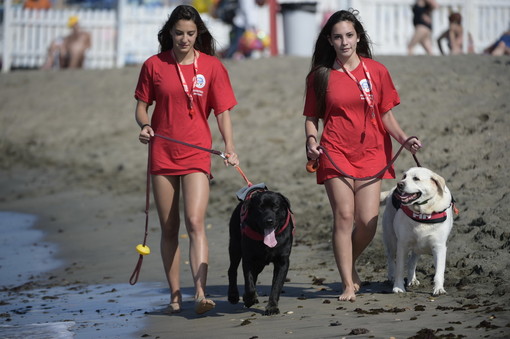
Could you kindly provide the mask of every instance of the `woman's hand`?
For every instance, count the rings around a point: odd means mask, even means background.
[[[144,144],[147,144],[150,140],[151,137],[154,137],[154,132],[152,128],[149,124],[145,124],[142,128],[139,135],[139,141]]]
[[[417,151],[422,148],[422,145],[418,138],[414,137],[409,140],[408,140],[404,146],[405,148],[413,154],[416,154]]]
[[[322,152],[319,148],[319,143],[317,142],[317,138],[312,135],[307,138],[306,146],[307,156],[308,160],[315,160],[319,157]]]
[[[229,153],[226,152],[226,159],[224,160],[225,166],[230,166],[228,165],[235,166],[239,166],[239,160],[237,154],[233,152]]]

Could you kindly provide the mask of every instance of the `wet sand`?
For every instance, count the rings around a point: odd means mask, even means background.
[[[286,57],[226,63],[239,103],[232,115],[241,167],[253,183],[264,182],[271,188],[289,197],[298,224],[288,279],[280,300],[280,316],[262,317],[270,286],[272,267],[267,267],[258,282],[261,304],[249,309],[227,303],[228,220],[236,202],[235,192],[246,184],[233,168],[224,168],[220,158],[212,158],[214,178],[207,217],[210,258],[208,293],[218,303],[215,310],[199,317],[192,310],[192,299],[185,299],[183,313],[170,316],[160,314],[168,299],[159,252],[159,230],[155,208],[151,205],[148,244],[153,251],[144,261],[138,285],[127,284],[138,258],[134,247],[143,240],[146,155],[145,147],[137,141],[138,129],[135,123],[133,93],[139,71],[138,67],[104,71],[83,70],[60,72],[23,71],[2,75],[0,82],[0,210],[32,214],[38,216],[37,229],[44,231],[44,241],[58,247],[51,255],[64,263],[57,269],[31,277],[29,284],[2,287],[2,320],[11,327],[37,322],[76,322],[67,330],[82,338],[93,332],[95,337],[146,337],[150,338],[259,337],[327,338],[332,337],[385,338],[433,337],[504,338],[510,335],[510,294],[509,277],[510,249],[508,177],[509,115],[508,96],[510,59],[471,55],[455,57],[378,57],[390,70],[403,102],[393,112],[409,135],[419,135],[425,146],[418,156],[421,164],[444,176],[461,209],[449,239],[445,280],[446,296],[431,297],[433,269],[432,258],[424,255],[418,264],[418,277],[422,284],[403,295],[393,295],[387,282],[381,229],[358,263],[364,285],[355,303],[337,302],[341,287],[330,244],[331,211],[323,187],[316,185],[314,176],[306,173],[302,114],[304,81],[310,62],[305,58]],[[62,305],[85,293],[91,298],[85,312],[62,310]],[[193,294],[189,264],[183,255],[182,285],[186,294]],[[403,154],[396,162],[397,177],[414,163],[410,154]],[[221,141],[213,119],[214,148],[221,149]],[[182,226],[182,243],[185,248],[188,242]],[[385,181],[384,188],[390,188],[396,180]],[[1,274],[10,274],[0,267]]]

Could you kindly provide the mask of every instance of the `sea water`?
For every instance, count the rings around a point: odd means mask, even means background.
[[[24,284],[34,279],[37,275],[56,268],[63,264],[54,257],[59,248],[55,245],[44,241],[44,232],[35,228],[38,218],[34,215],[0,211],[0,293],[0,338],[35,338],[39,339],[50,338],[134,338],[133,332],[144,328],[147,314],[156,313],[168,305],[169,291],[164,282],[139,283],[134,286],[122,284],[75,285],[32,289],[19,288]],[[191,298],[190,292],[185,298]]]

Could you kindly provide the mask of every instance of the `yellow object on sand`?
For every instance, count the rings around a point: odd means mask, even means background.
[[[137,252],[142,255],[146,255],[150,254],[150,248],[148,246],[141,244],[140,244],[136,246],[136,248]]]
[[[78,23],[79,19],[78,16],[74,15],[68,18],[67,26],[70,28],[71,28]]]

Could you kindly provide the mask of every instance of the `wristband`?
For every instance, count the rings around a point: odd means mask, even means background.
[[[149,124],[144,124],[141,126],[141,130],[145,129],[143,128],[147,126],[151,127],[151,125]]]
[[[316,143],[317,141],[317,137],[313,135],[308,135],[306,139],[306,141],[307,143],[309,138],[314,138]]]

